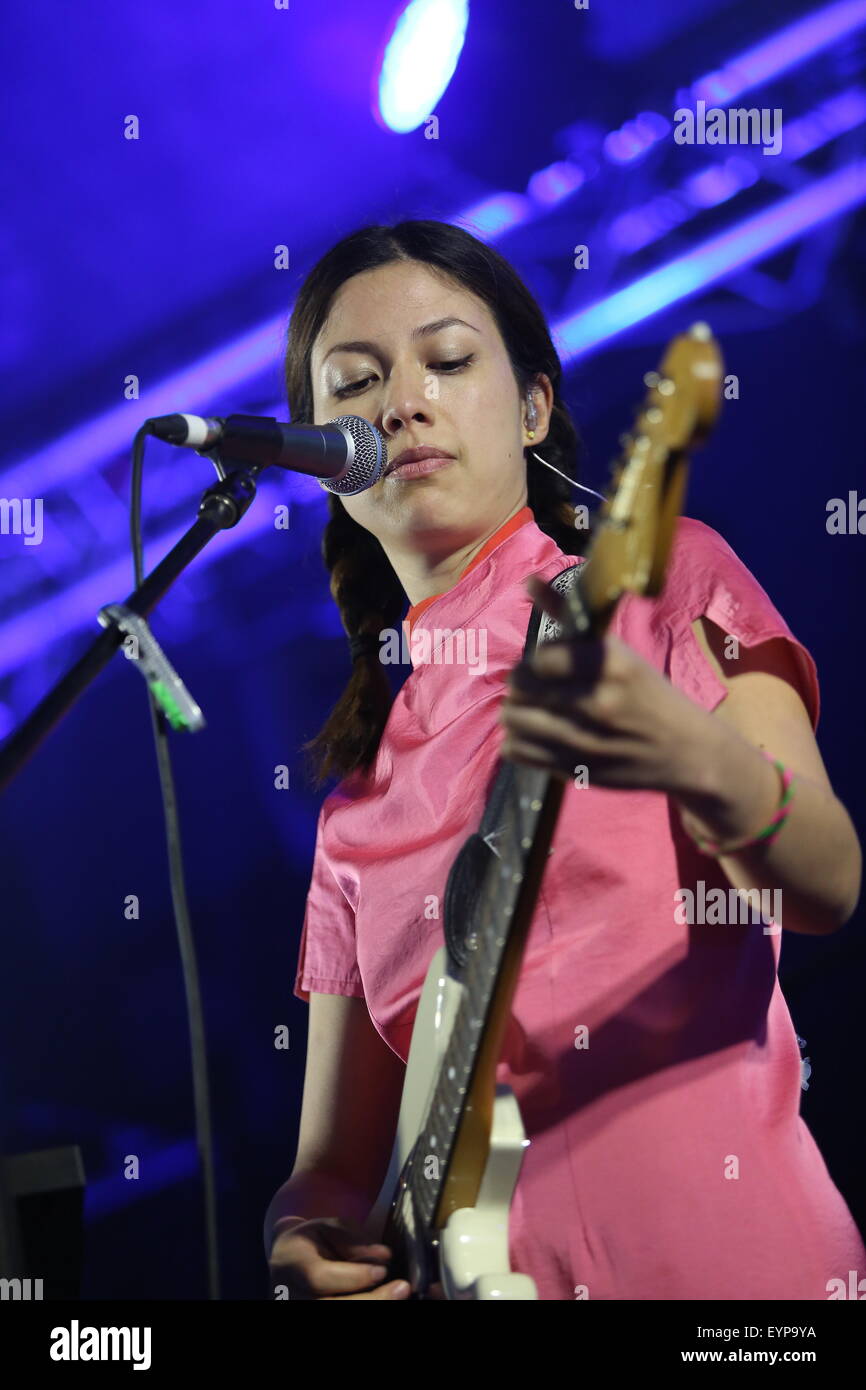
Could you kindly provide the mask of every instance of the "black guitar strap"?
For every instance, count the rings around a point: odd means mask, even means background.
[[[443,911],[445,940],[451,965],[459,969],[464,965],[467,957],[466,938],[470,931],[483,874],[493,849],[489,841],[501,824],[503,808],[514,780],[514,763],[501,759],[478,831],[470,835],[463,845],[452,865],[446,885]],[[533,603],[523,654],[525,660],[538,644],[560,636],[560,626]],[[580,558],[554,577],[550,586],[564,594],[573,586],[586,559]]]

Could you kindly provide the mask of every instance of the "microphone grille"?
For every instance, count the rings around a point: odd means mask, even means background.
[[[319,478],[320,486],[330,492],[340,495],[353,495],[373,486],[381,477],[387,462],[387,444],[380,432],[368,420],[352,415],[345,415],[329,420],[328,425],[340,427],[348,437],[349,449],[349,459],[345,471],[337,478]]]

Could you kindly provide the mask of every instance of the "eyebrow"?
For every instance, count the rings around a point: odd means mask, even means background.
[[[469,328],[476,332],[481,332],[476,327],[459,318],[451,316],[442,318],[414,329],[411,336],[413,340],[432,335],[450,326],[459,325]],[[360,353],[367,352],[377,353],[378,349],[376,344],[367,340],[355,340],[338,343],[332,346],[325,355],[324,361],[332,354],[339,351]]]

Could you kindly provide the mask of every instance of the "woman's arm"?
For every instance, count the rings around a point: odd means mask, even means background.
[[[854,912],[860,892],[863,856],[848,812],[832,791],[805,707],[796,689],[796,675],[785,639],[775,639],[741,651],[735,674],[723,670],[713,651],[722,651],[723,634],[704,618],[692,627],[728,692],[712,713],[704,709],[613,633],[596,642],[557,640],[545,644],[512,670],[499,717],[507,730],[501,753],[571,780],[575,765],[586,765],[591,785],[664,791],[677,803],[686,829],[723,844],[754,835],[770,821],[780,802],[780,775],[761,753],[762,748],[795,773],[794,798],[788,815],[772,842],[722,857],[719,862],[734,888],[782,890],[782,926],[804,934],[826,934],[843,925]],[[527,584],[531,597],[556,618],[562,611],[562,598],[535,575]]]
[[[763,748],[795,773],[794,798],[787,818],[774,841],[719,858],[720,865],[735,888],[781,888],[784,928],[807,934],[827,934],[844,924],[854,912],[861,889],[862,857],[857,835],[846,809],[834,794],[804,705],[797,692],[793,657],[785,640],[777,638],[750,649],[742,647],[736,660],[725,658],[725,634],[705,617],[692,624],[700,646],[728,693],[708,719],[694,721],[679,769],[680,785],[674,793],[686,830],[725,843],[754,834],[769,822],[780,800],[780,783],[777,771],[759,752]]]
[[[405,1066],[384,1041],[373,1024],[364,999],[309,992],[309,1023],[304,1085],[297,1152],[292,1174],[275,1193],[266,1213],[264,1234],[266,1251],[270,1253],[276,1223],[286,1218],[336,1217],[362,1225],[378,1195],[387,1170],[396,1131]]]

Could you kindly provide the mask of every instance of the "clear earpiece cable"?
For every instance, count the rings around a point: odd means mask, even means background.
[[[588,492],[597,497],[602,501],[606,500],[604,495],[590,488],[576,482],[533,451],[530,451],[535,458],[570,483],[572,486]]]

